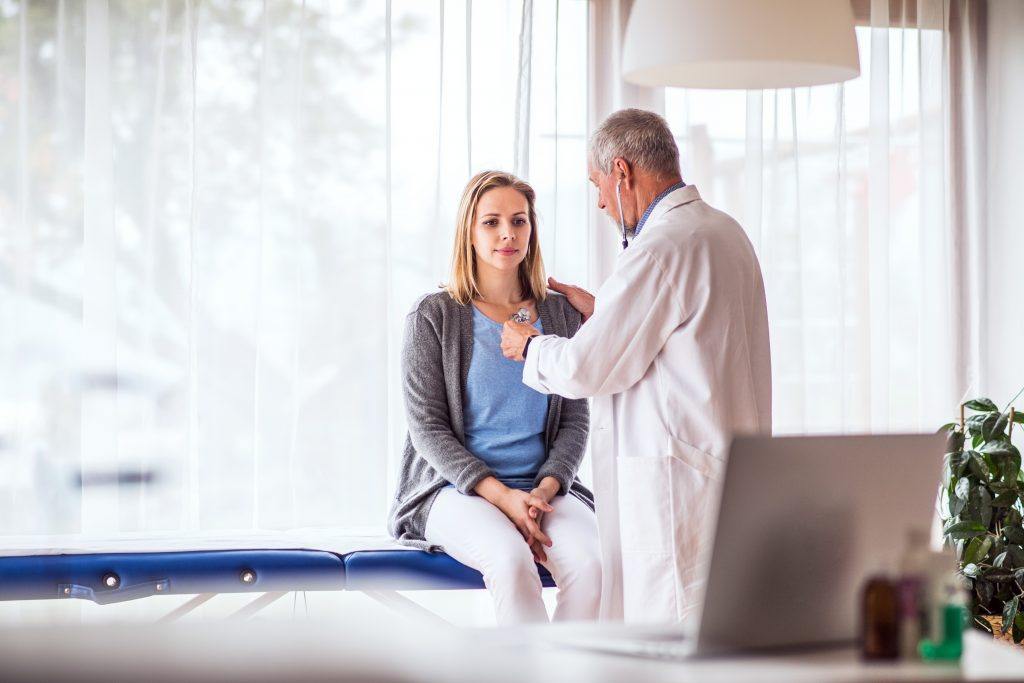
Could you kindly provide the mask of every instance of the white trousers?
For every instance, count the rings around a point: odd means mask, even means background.
[[[425,535],[427,542],[441,546],[454,559],[481,572],[493,599],[498,625],[504,625],[547,621],[548,617],[541,595],[542,586],[531,551],[514,524],[497,508],[482,497],[462,494],[450,486],[439,493],[429,513]],[[544,514],[541,526],[554,545],[545,549],[548,560],[543,564],[551,573],[558,587],[557,602],[553,617],[557,621],[597,619],[601,587],[600,550],[595,516],[588,506],[569,493],[550,501],[554,511]]]

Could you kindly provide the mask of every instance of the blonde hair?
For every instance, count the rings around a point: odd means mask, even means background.
[[[454,300],[463,305],[469,304],[474,297],[480,296],[477,284],[477,272],[476,257],[472,242],[471,234],[480,198],[491,189],[508,187],[518,191],[526,198],[528,205],[528,217],[531,228],[526,254],[518,269],[519,282],[522,296],[539,302],[545,300],[547,293],[545,271],[541,254],[537,228],[538,224],[535,207],[535,192],[530,185],[510,173],[498,171],[484,171],[473,177],[464,189],[457,214],[455,239],[452,253],[450,279],[445,289]]]

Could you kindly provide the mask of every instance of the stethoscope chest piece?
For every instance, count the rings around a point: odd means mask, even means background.
[[[523,307],[513,314],[510,319],[516,322],[521,323],[528,323],[530,320],[530,313],[527,308]]]

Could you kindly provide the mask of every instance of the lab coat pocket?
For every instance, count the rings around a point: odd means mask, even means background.
[[[681,461],[709,481],[718,480],[721,473],[723,462],[709,453],[698,448],[684,441],[670,437],[670,454]]]
[[[722,464],[717,458],[684,442],[672,439],[668,454],[650,457],[617,457],[621,542],[623,552],[675,553],[689,528],[697,521],[686,517],[704,509],[709,498],[713,497]]]
[[[672,470],[671,496],[673,500],[673,514],[675,521],[675,546],[678,552],[696,560],[713,531],[713,521],[717,511],[716,504],[724,462],[710,454],[683,441],[671,439],[672,458],[675,465]]]
[[[671,479],[672,458],[667,456],[655,457],[617,457],[621,542],[623,552],[667,553],[672,551],[672,523],[671,500],[668,489]]]

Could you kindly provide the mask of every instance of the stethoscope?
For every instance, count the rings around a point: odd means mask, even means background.
[[[620,218],[620,224],[622,236],[622,246],[624,250],[628,247],[628,244],[626,228],[624,220],[624,216],[621,204],[621,184],[623,179],[621,177],[616,184],[616,191],[617,207]]]

